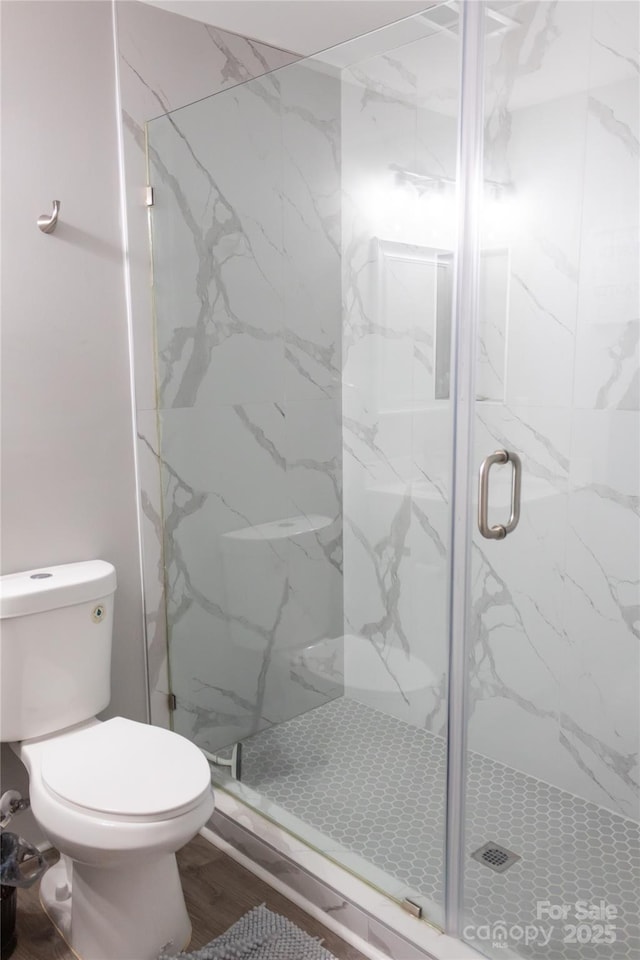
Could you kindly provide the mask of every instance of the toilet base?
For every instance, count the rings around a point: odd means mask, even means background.
[[[40,885],[40,900],[47,915],[76,957],[82,960],[155,960],[163,947],[171,947],[170,952],[177,953],[188,945],[191,935],[191,924],[186,910],[175,855],[162,854],[151,858],[128,859],[117,867],[95,867],[62,858],[45,873]]]

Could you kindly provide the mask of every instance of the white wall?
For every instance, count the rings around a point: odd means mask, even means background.
[[[99,556],[115,564],[119,580],[114,633],[112,712],[143,720],[147,714],[129,365],[129,357],[121,233],[113,38],[111,6],[106,0],[91,2],[11,2],[2,4],[2,280],[2,573]],[[54,235],[44,235],[36,226],[37,215],[50,209],[52,198],[61,200],[61,224]]]

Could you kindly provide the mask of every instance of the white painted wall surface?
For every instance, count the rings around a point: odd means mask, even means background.
[[[120,215],[115,70],[111,4],[105,0],[90,2],[2,2],[2,552],[2,573],[92,558],[102,558],[115,564],[118,575],[110,713],[145,720],[147,712],[129,358]],[[50,209],[53,198],[61,200],[61,222],[55,234],[43,235],[36,226],[37,216]]]

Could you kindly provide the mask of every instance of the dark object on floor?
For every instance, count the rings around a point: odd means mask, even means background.
[[[7,960],[12,955],[17,943],[15,928],[16,920],[17,891],[15,887],[0,885],[0,924],[1,960]]]
[[[5,831],[0,835],[0,960],[7,960],[13,953],[17,944],[16,929],[17,901],[17,887],[28,888],[45,872],[47,865],[39,851],[33,846],[13,832]]]
[[[337,960],[322,945],[320,941],[312,937],[289,920],[282,916],[269,910],[263,903],[244,915],[223,934],[200,949],[191,953],[178,955],[177,960],[302,960]],[[162,953],[160,960],[169,960],[174,954]]]
[[[47,868],[47,863],[38,849],[23,838],[10,831],[4,831],[0,836],[0,883],[12,887],[29,888],[43,875]]]

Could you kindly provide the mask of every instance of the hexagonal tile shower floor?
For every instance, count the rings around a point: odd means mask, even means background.
[[[640,888],[640,825],[485,757],[471,753],[468,768],[466,847],[469,855],[465,868],[468,925],[537,925],[546,931],[553,926],[550,942],[525,944],[516,933],[510,944],[521,955],[539,960],[599,960],[640,956],[637,892]],[[442,903],[445,765],[445,744],[443,739],[347,698],[341,698],[252,737],[244,743],[243,782],[326,835],[405,883],[410,890]],[[599,905],[601,900],[617,909],[613,944],[590,920],[581,936],[590,938],[586,943],[568,941],[564,922],[571,922],[577,901]],[[505,873],[496,873],[470,855],[490,840],[521,856]],[[543,901],[570,907],[568,920],[536,919],[536,903]],[[506,951],[476,938],[477,949],[502,958]]]

